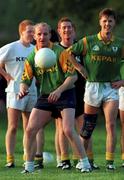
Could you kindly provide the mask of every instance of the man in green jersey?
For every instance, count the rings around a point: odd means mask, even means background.
[[[36,136],[37,133],[40,129],[43,130],[45,126],[50,120],[50,118],[54,112],[54,111],[59,110],[61,114],[62,118],[64,132],[70,143],[75,154],[77,154],[80,160],[81,168],[81,172],[90,172],[91,168],[85,153],[84,147],[81,146],[81,143],[77,133],[76,132],[74,126],[75,104],[75,100],[74,83],[77,79],[73,66],[69,63],[67,58],[66,53],[62,53],[63,48],[57,45],[50,42],[50,26],[46,23],[40,23],[35,25],[34,39],[36,40],[36,45],[34,50],[28,57],[24,67],[24,72],[22,77],[22,81],[20,86],[20,90],[19,97],[22,98],[26,94],[31,83],[33,77],[35,77],[39,85],[40,95],[38,99],[36,104],[33,109],[30,116],[28,126],[26,129],[25,142],[26,147],[27,159],[25,165],[25,169],[22,173],[30,173],[34,171],[34,158],[35,154]],[[55,52],[57,57],[56,59],[57,61],[55,66],[49,69],[42,69],[36,66],[34,59],[36,53],[39,49],[46,47],[51,48]]]
[[[118,88],[123,84],[123,80],[121,80],[120,73],[120,63],[121,59],[124,55],[124,41],[116,37],[112,33],[113,29],[115,26],[116,20],[116,16],[115,11],[109,8],[107,8],[102,10],[99,14],[99,22],[101,29],[99,33],[95,35],[87,36],[80,40],[68,50],[70,54],[77,55],[83,52],[84,58],[84,63],[87,73],[87,77],[86,88],[84,97],[85,105],[85,112],[84,116],[85,122],[82,128],[81,136],[85,139],[85,145],[86,147],[89,140],[95,127],[98,111],[101,105],[102,105],[105,117],[107,137],[106,138],[106,168],[109,170],[115,170],[114,161],[114,156],[116,141],[116,121],[118,110],[119,97],[118,96]],[[75,61],[73,57],[71,57],[71,61],[75,67],[82,73],[82,67]]]

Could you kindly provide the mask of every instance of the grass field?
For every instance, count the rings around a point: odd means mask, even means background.
[[[38,179],[43,180],[83,180],[123,180],[124,178],[124,169],[120,167],[121,163],[120,144],[120,125],[119,120],[118,118],[117,129],[117,142],[115,162],[117,169],[113,172],[107,172],[105,168],[105,140],[106,134],[104,124],[104,120],[102,116],[99,117],[98,123],[95,131],[93,136],[94,138],[94,144],[95,162],[100,166],[100,170],[94,171],[91,173],[87,174],[83,174],[73,168],[72,169],[72,170],[67,171],[63,171],[59,169],[56,168],[56,161],[53,162],[48,164],[45,164],[45,168],[40,172],[35,172],[32,174],[23,174],[19,173],[23,170],[22,166],[23,162],[22,157],[23,153],[22,142],[22,133],[23,135],[21,122],[20,120],[17,136],[17,142],[16,146],[15,155],[16,167],[12,169],[7,169],[4,167],[6,162],[5,140],[5,134],[7,126],[7,122],[6,117],[3,113],[3,115],[0,115],[0,180],[25,180],[29,179],[30,180],[34,180]],[[52,122],[46,127],[45,134],[46,138],[45,147],[44,151],[51,152],[54,156],[55,158],[54,137],[54,123]]]

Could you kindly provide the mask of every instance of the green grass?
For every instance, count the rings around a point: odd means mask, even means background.
[[[95,161],[99,166],[100,164],[100,170],[94,171],[91,173],[87,174],[83,174],[73,168],[72,170],[67,171],[63,171],[59,169],[56,168],[56,163],[55,159],[53,163],[45,164],[45,168],[40,172],[35,172],[32,174],[28,174],[24,175],[20,173],[23,169],[22,166],[23,162],[22,157],[23,153],[22,140],[23,131],[22,130],[22,124],[20,120],[17,136],[17,142],[16,146],[15,155],[16,167],[12,169],[7,169],[4,167],[6,162],[5,140],[5,136],[7,125],[6,115],[4,114],[0,116],[0,180],[18,180],[22,179],[24,180],[28,179],[33,180],[37,179],[44,180],[75,180],[120,180],[124,179],[124,169],[120,168],[121,163],[120,144],[120,125],[119,120],[118,118],[117,129],[117,144],[115,156],[115,162],[117,169],[115,172],[107,172],[105,168],[105,142],[106,134],[104,124],[104,120],[102,116],[99,117],[98,123],[95,131],[93,136],[94,142],[93,146],[94,150],[95,157]],[[46,151],[51,152],[54,156],[55,158],[54,136],[54,131],[55,129],[53,121],[46,127],[45,134],[45,147],[44,151]]]

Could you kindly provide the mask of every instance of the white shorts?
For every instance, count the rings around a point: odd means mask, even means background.
[[[22,111],[31,112],[32,109],[37,101],[37,96],[35,95],[30,95],[30,94],[26,96],[21,99],[17,100],[17,94],[15,93],[7,93],[7,106],[6,104],[7,108],[8,108],[8,107],[20,110]]]
[[[112,101],[119,100],[119,93],[118,91],[120,90],[112,88],[110,83],[94,82],[86,82],[85,92],[84,97],[84,101],[85,103],[95,107],[100,107],[102,103],[108,101]]]
[[[121,87],[119,90],[119,109],[123,111],[124,111],[124,87]]]

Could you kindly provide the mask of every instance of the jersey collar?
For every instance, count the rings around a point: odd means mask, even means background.
[[[100,41],[102,41],[106,44],[109,44],[114,41],[114,36],[112,34],[110,41],[109,41],[106,43],[102,40],[101,34],[100,31],[97,35],[97,36]]]

